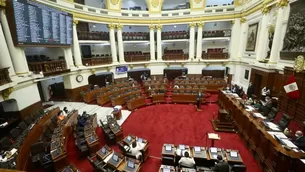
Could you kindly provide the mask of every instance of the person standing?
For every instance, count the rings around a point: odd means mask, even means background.
[[[201,91],[199,91],[196,98],[197,104],[197,109],[200,109],[201,105],[202,94]]]

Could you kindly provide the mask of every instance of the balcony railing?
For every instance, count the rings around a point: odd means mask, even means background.
[[[214,52],[210,53],[202,53],[202,58],[203,60],[216,59],[227,59],[229,58],[229,54],[228,53],[218,52]]]
[[[82,31],[78,31],[78,39],[81,40],[109,40],[109,33],[107,32],[90,32]]]
[[[100,65],[111,64],[112,62],[112,58],[108,56],[109,57],[97,58],[84,58],[82,59],[83,65],[88,66],[95,66]]]
[[[150,53],[146,54],[138,55],[128,55],[126,56],[125,54],[125,61],[128,62],[134,62],[149,61],[150,59]]]
[[[30,71],[32,71],[36,74],[38,74],[42,71],[45,76],[52,75],[53,75],[65,72],[69,72],[71,70],[67,69],[67,68],[65,60],[55,60],[57,61],[53,61],[37,62],[30,62],[28,63]]]
[[[231,35],[231,30],[217,30],[215,31],[203,31],[203,35],[202,33],[203,38],[218,37],[230,37]]]
[[[147,40],[151,39],[149,37],[149,33],[141,32],[125,32],[122,34],[123,38],[124,41],[135,40]]]
[[[163,56],[163,60],[167,61],[172,60],[188,60],[188,55],[182,54],[164,54]]]
[[[9,72],[8,69],[10,68],[3,68],[1,69],[0,70],[0,86],[8,83],[12,82],[9,76]]]

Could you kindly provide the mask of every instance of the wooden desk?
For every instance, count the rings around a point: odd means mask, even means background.
[[[203,159],[208,159],[207,149],[204,147],[199,147],[200,149],[200,151],[195,151],[195,147],[192,147],[191,150],[192,153],[194,158]]]
[[[164,98],[165,95],[161,93],[159,94],[152,94],[152,102],[155,103],[164,103],[165,101],[165,96]]]
[[[86,142],[88,146],[90,155],[91,155],[95,154],[98,149],[99,151],[99,139],[97,135],[95,134],[93,135],[92,135],[86,138]]]
[[[170,144],[164,144],[162,147],[162,156],[175,156],[176,152],[175,154],[176,150],[176,149],[174,145]],[[166,145],[167,145],[171,146],[171,150],[166,150]]]
[[[216,162],[217,158],[217,155],[222,155],[220,156],[225,157],[223,153],[223,149],[219,148],[215,148],[217,149],[217,153],[211,151],[211,147],[207,149],[209,150],[207,151],[209,156],[209,160],[215,160]]]
[[[125,102],[125,98],[132,95],[135,96],[137,95],[135,94],[141,94],[141,93],[140,89],[139,91],[133,91],[123,94],[120,95],[112,100],[112,106],[121,105],[125,104],[126,103],[128,102]]]
[[[273,171],[288,171],[291,169],[297,168],[294,170],[298,171],[299,166],[295,166],[301,157],[305,157],[305,153],[297,152],[283,148],[281,144],[274,139],[267,131],[262,123],[260,122],[261,120],[255,118],[240,105],[234,98],[227,94],[225,94],[221,91],[219,91],[219,96],[218,100],[224,107],[228,112],[232,114],[232,117],[239,132],[240,136],[246,144],[250,148],[253,155],[258,157],[258,161],[262,168],[266,170]]]
[[[145,105],[146,105],[145,98],[146,100],[146,98],[142,96],[137,98],[136,98],[128,101],[127,105],[128,109],[132,111],[133,110]]]
[[[225,150],[224,153],[226,158],[229,163],[243,163],[243,161],[238,150]],[[231,151],[235,152],[237,153],[237,157],[233,157],[230,155]]]
[[[37,122],[28,133],[22,144],[19,148],[19,153],[18,153],[16,166],[17,170],[19,170],[23,171],[27,170],[28,163],[30,162],[30,149],[31,145],[37,142],[44,130],[48,121],[53,117],[57,115],[60,110],[59,108],[55,108],[55,109],[49,111],[40,119]]]
[[[106,145],[99,150],[96,152],[97,158],[101,160],[103,160],[110,155],[113,151],[109,146]],[[105,149],[105,152],[102,151],[103,148]]]
[[[83,97],[83,101],[86,103],[89,103],[95,100],[96,100],[96,94],[102,91],[102,89],[95,89],[84,93]]]
[[[109,123],[110,130],[111,130],[114,135],[115,133],[116,139],[116,141],[119,141],[123,139],[123,134],[122,127],[118,125],[118,124],[115,120],[115,123]]]
[[[113,111],[112,113],[116,120],[120,120],[122,117],[122,110],[121,109],[116,112]]]
[[[159,169],[159,172],[163,172],[164,167],[165,168],[170,169],[170,172],[176,172],[175,167],[174,166],[162,165],[161,165]]]
[[[126,160],[121,163],[117,169],[118,171],[127,172],[139,172],[141,168],[141,164],[132,159],[128,158],[127,162]],[[131,168],[127,166],[128,162],[128,160],[133,161],[135,165],[134,168]]]
[[[59,170],[59,172],[67,172],[65,171],[69,170],[69,172],[80,172],[80,170],[79,170],[72,164],[71,164],[67,166],[62,169]]]
[[[107,164],[113,168],[118,169],[121,164],[122,163],[123,163],[125,156],[117,152],[114,152],[112,156],[108,161]],[[113,156],[116,155],[118,156],[118,161],[113,160]]]

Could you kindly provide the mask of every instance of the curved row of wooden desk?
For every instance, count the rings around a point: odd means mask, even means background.
[[[266,128],[262,123],[260,118],[255,118],[247,111],[242,107],[238,101],[229,95],[219,91],[219,96],[218,100],[223,107],[220,107],[227,110],[232,117],[238,130],[241,137],[244,141],[254,156],[258,161],[261,167],[265,171],[286,172],[292,170],[302,172],[300,171],[304,171],[304,163],[300,163],[300,158],[305,158],[305,153],[297,152],[290,150],[286,149],[272,136],[268,133]]]
[[[57,115],[60,110],[59,108],[54,108],[56,109],[51,110],[44,116],[40,119],[38,121],[31,129],[28,133],[28,134],[24,140],[23,144],[19,148],[16,166],[17,170],[21,170],[25,171],[27,168],[28,163],[30,160],[30,146],[38,141],[46,126],[46,123],[53,117]]]

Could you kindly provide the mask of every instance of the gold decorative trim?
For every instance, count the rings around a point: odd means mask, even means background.
[[[117,28],[118,30],[122,30],[123,29],[123,25],[119,24],[118,23]]]
[[[184,64],[182,61],[181,66],[184,67],[185,63]]]
[[[94,74],[95,74],[96,69],[95,71],[95,69],[91,69],[91,73]]]
[[[146,3],[150,13],[161,13],[162,7],[164,0],[146,0]],[[159,9],[156,9],[157,8]]]
[[[150,30],[154,30],[155,28],[155,26],[154,25],[150,25],[149,28]]]
[[[111,4],[113,5],[117,5],[118,4],[120,0],[110,0]]]
[[[296,58],[294,66],[294,70],[298,73],[303,71],[304,69],[304,63],[305,65],[304,60],[304,56],[300,55]]]
[[[15,90],[13,89],[15,88],[12,87],[8,88],[4,90],[2,90],[2,96],[4,100],[8,100],[9,99],[9,95]]]
[[[235,24],[235,20],[233,20],[231,22],[233,26]]]
[[[29,74],[29,72],[19,72],[21,73],[16,73],[16,75],[18,75]]]
[[[113,11],[120,12],[122,7],[122,0],[106,0],[106,5],[108,10]],[[120,5],[116,8],[111,8],[111,5],[115,6],[118,5],[118,4]]]
[[[0,0],[0,7],[6,7],[6,0]]]
[[[269,61],[268,64],[277,64],[277,62],[275,62]]]
[[[191,28],[193,28],[197,25],[194,23],[190,23],[189,26]]]
[[[228,63],[229,62],[224,62],[223,61],[222,66],[226,66]]]
[[[132,64],[129,65],[130,69],[133,69],[134,65]]]
[[[167,67],[170,67],[170,63],[166,63]]]
[[[146,63],[145,62],[144,67],[147,68],[148,64]]]
[[[208,62],[206,62],[206,66],[209,66],[211,64]]]
[[[108,25],[108,29],[114,29],[115,28],[115,24],[111,23],[109,24]]]
[[[77,25],[79,21],[74,19],[73,20],[73,24],[76,25]]]
[[[204,23],[197,23],[198,28],[202,28],[204,25]]]
[[[246,21],[246,18],[241,18],[240,22],[243,23],[247,22]]]
[[[269,7],[266,6],[261,9],[262,14],[264,14],[265,15],[270,13],[271,9],[270,5]]]
[[[157,25],[156,28],[158,30],[162,30],[162,25]]]
[[[110,72],[111,68],[112,67],[108,67],[106,68],[107,72]]]
[[[155,8],[157,8],[159,5],[159,0],[152,0],[150,1],[152,6]]]
[[[191,10],[203,10],[205,8],[206,0],[190,0],[190,6]],[[201,3],[202,1],[202,5],[198,7],[194,7],[194,5],[197,4]],[[194,3],[195,1],[195,4]]]
[[[279,0],[276,5],[277,7],[282,8],[287,7],[289,3],[289,0]]]

